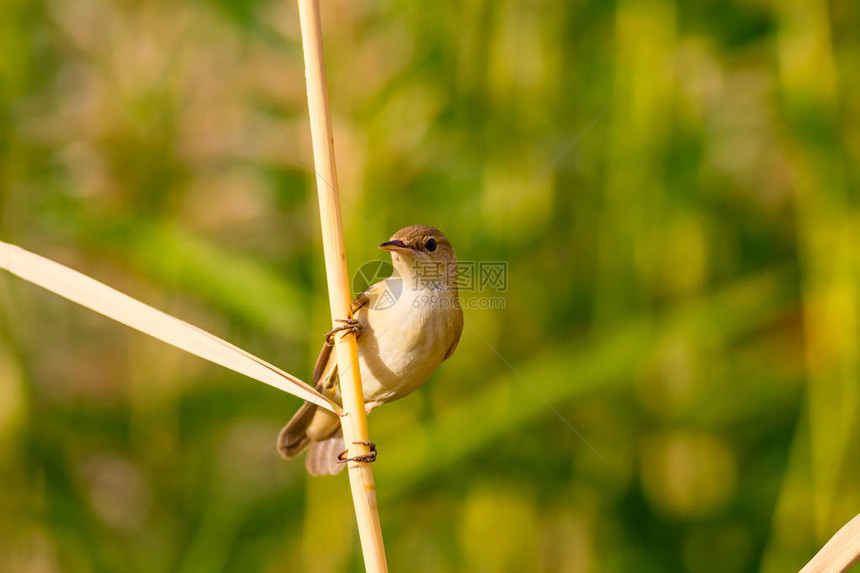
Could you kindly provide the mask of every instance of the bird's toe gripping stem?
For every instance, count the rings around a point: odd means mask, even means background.
[[[370,452],[367,454],[358,455],[351,458],[344,457],[348,454],[348,449],[337,455],[337,462],[340,463],[356,462],[369,463],[376,461],[377,457],[377,451],[376,446],[373,442],[367,441],[360,441],[356,442],[353,442],[353,444],[369,446]]]
[[[342,337],[349,333],[355,334],[357,336],[360,334],[362,327],[360,323],[357,319],[352,318],[348,319],[335,319],[335,322],[341,323],[341,325],[334,328],[325,334],[325,343],[329,346],[334,346],[334,335],[339,332],[342,332],[341,337]]]

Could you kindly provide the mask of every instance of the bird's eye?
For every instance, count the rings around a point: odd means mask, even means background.
[[[437,244],[435,238],[430,237],[425,244],[425,249],[430,252],[432,252],[436,250]]]

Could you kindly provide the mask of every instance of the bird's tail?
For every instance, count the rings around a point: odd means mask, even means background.
[[[318,408],[315,404],[305,403],[282,429],[278,439],[278,448],[282,457],[286,459],[294,458],[307,448],[309,449],[306,459],[306,468],[311,475],[333,475],[339,473],[344,468],[344,464],[338,463],[337,457],[345,448],[341,429],[336,424],[328,438],[320,440],[318,438],[312,439],[308,435],[308,430],[317,412]]]
[[[345,446],[342,431],[339,427],[336,432],[325,440],[319,441],[312,441],[307,454],[305,463],[308,473],[315,476],[322,475],[334,475],[343,470],[346,464],[338,462],[338,455],[345,451]]]
[[[278,439],[278,448],[281,455],[284,459],[290,459],[295,457],[299,454],[309,445],[311,441],[307,434],[307,430],[311,423],[318,407],[316,405],[306,402],[287,423],[280,433]]]

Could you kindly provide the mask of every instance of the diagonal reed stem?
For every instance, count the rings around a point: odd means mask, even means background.
[[[13,245],[0,241],[0,268],[78,304],[185,351],[294,395],[337,413],[341,411],[339,406],[304,382],[255,356],[199,328],[149,306],[72,269]]]
[[[843,573],[849,570],[852,566],[860,561],[860,515],[858,515],[841,528],[799,573]]]
[[[343,237],[339,194],[338,196],[333,140],[322,50],[322,39],[318,0],[298,0],[298,6],[303,47],[311,131],[331,315],[333,327],[338,325],[334,319],[352,318],[351,301]],[[368,446],[357,443],[369,441],[355,334],[334,337],[344,414],[340,417],[349,457],[369,453]],[[349,462],[348,472],[366,571],[373,573],[388,572],[378,512],[373,471],[369,463]]]

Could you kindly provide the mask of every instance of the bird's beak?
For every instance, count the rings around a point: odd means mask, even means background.
[[[403,241],[399,240],[393,240],[382,243],[378,248],[388,251],[405,251],[409,249],[409,248]]]

